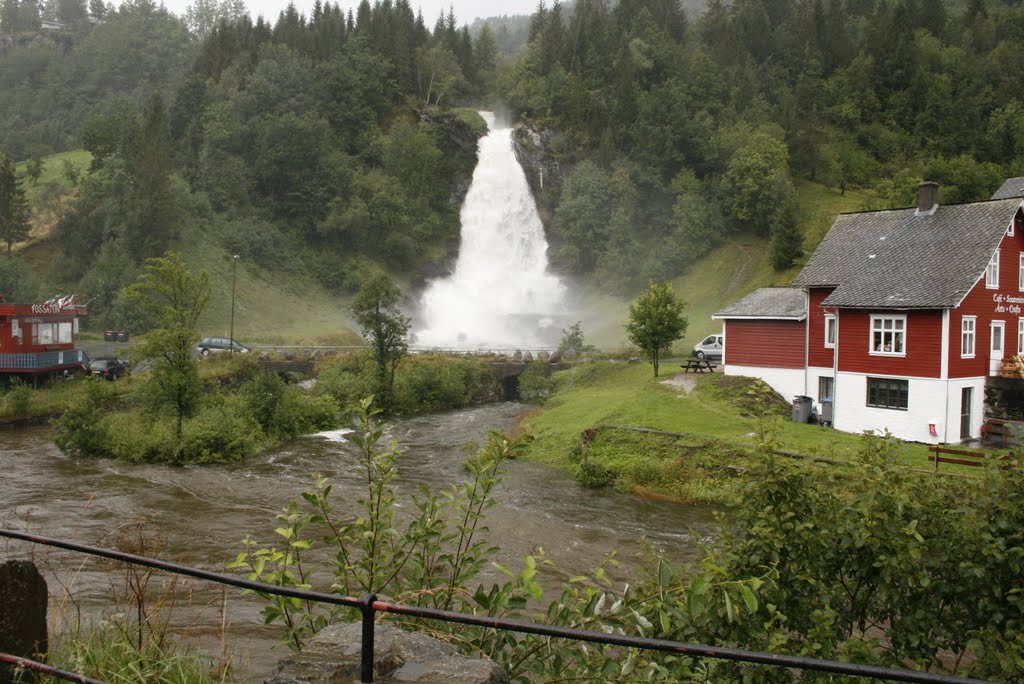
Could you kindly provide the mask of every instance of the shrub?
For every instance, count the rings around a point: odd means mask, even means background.
[[[334,428],[339,424],[341,411],[339,404],[333,397],[313,394],[294,385],[286,385],[277,407],[272,424],[271,435],[280,438]]]
[[[519,396],[524,401],[532,403],[543,403],[551,394],[553,384],[546,375],[546,364],[539,362],[532,362],[527,364],[525,369],[518,379]]]
[[[4,396],[3,407],[4,409],[3,414],[7,417],[21,417],[27,415],[29,412],[32,394],[31,389],[24,381],[19,378],[12,378],[10,382],[10,386]]]
[[[375,367],[369,354],[361,353],[326,361],[320,367],[316,388],[317,393],[331,395],[342,407],[351,407],[362,397],[372,394],[375,387]]]
[[[396,377],[394,396],[396,410],[406,413],[460,408],[483,401],[492,400],[498,395],[496,377],[488,360],[471,357],[460,357],[440,355],[421,355],[406,358],[399,367]]]
[[[86,378],[81,381],[80,390],[69,408],[55,423],[54,441],[62,451],[88,456],[100,456],[109,455],[108,417],[108,404],[111,394],[109,383],[99,378]]]
[[[581,461],[576,472],[575,478],[578,483],[586,487],[595,488],[603,488],[613,483],[615,479],[614,473],[601,463],[586,459]]]
[[[481,402],[496,400],[500,394],[496,377],[489,362],[482,358],[439,355],[418,355],[405,358],[396,371],[393,399],[395,411],[399,413],[410,413],[458,408]],[[375,367],[370,356],[366,353],[326,361],[321,365],[317,383],[317,392],[332,396],[342,406],[353,406],[362,397],[372,394],[375,387]]]
[[[181,438],[176,437],[176,426],[172,419],[165,417],[155,417],[135,411],[110,414],[102,420],[108,436],[105,454],[126,462],[141,463],[145,462],[177,464],[228,462],[239,460],[253,451],[261,437],[261,429],[237,399],[225,394],[214,401],[206,402],[195,417],[185,422]]]

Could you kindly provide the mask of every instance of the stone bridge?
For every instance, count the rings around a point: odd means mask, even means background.
[[[507,400],[518,399],[518,378],[532,361],[544,363],[544,376],[549,377],[553,372],[566,368],[562,356],[555,350],[548,349],[526,350],[489,350],[465,349],[411,348],[410,352],[416,354],[431,353],[482,357],[489,360],[502,387],[502,397]],[[266,370],[283,375],[293,371],[310,376],[314,374],[316,359],[325,353],[360,350],[366,347],[256,347],[260,354],[260,366]],[[271,357],[271,352],[281,354],[285,358]]]

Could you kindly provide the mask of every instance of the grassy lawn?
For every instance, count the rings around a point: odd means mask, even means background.
[[[16,172],[22,179],[22,186],[25,190],[26,197],[33,206],[40,200],[47,186],[55,186],[65,192],[71,192],[73,186],[65,171],[66,163],[74,166],[80,176],[84,176],[92,160],[91,154],[84,150],[76,150],[47,156],[41,159],[42,166],[40,176],[34,184],[27,176],[27,161],[15,164]]]
[[[618,475],[613,484],[620,489],[649,491],[674,498],[727,502],[731,491],[727,480],[746,465],[747,450],[731,446],[738,443],[752,449],[765,440],[776,449],[853,464],[865,437],[814,425],[793,423],[790,419],[790,405],[774,395],[774,400],[748,394],[750,383],[719,374],[681,376],[689,388],[663,382],[675,378],[679,360],[662,363],[662,376],[655,380],[649,363],[601,362],[579,364],[555,376],[556,390],[544,407],[523,419],[519,429],[529,440],[528,458],[579,472],[581,456],[601,460]],[[599,426],[624,426],[710,437],[722,441],[709,448],[706,440],[681,439],[667,443],[663,436],[602,430],[581,450],[583,432]],[[900,443],[895,453],[900,465],[924,471],[931,469],[926,444]],[[941,473],[978,476],[978,469],[943,463]],[[695,478],[716,481],[685,485],[680,479]],[[693,467],[692,453],[696,453],[700,468]]]

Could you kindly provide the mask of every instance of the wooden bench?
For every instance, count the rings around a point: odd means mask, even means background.
[[[951,448],[936,445],[929,447],[929,451],[933,453],[927,458],[935,463],[935,470],[938,470],[940,462],[971,466],[984,466],[986,459],[992,457],[998,460],[1007,460],[1006,456],[993,457],[992,455],[982,452],[971,451]],[[952,455],[954,458],[947,457]]]
[[[706,369],[709,372],[714,372],[714,370],[717,366],[704,359],[693,359],[689,359],[681,365],[685,373],[690,371],[703,373]]]

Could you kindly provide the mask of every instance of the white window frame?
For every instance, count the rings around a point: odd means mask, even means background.
[[[1024,252],[1019,257],[1019,266],[1018,287],[1019,291],[1024,292]]]
[[[1015,226],[1015,222],[1016,216],[1010,222],[1006,232],[1006,235],[1011,237],[1014,236]]]
[[[961,358],[975,358],[976,354],[976,316],[963,316],[961,320]]]
[[[824,320],[825,324],[824,329],[824,348],[835,348],[837,327],[837,319],[835,314],[825,314]]]
[[[1017,354],[1024,354],[1024,318],[1018,318],[1018,339]]]
[[[833,376],[819,376],[818,381],[818,401],[820,402],[825,399],[833,399],[835,392],[834,388],[835,384]],[[830,390],[827,394],[823,392],[823,385],[827,385]]]
[[[986,268],[985,275],[985,285],[987,289],[998,289],[999,285],[999,262],[1000,250],[996,249]]]
[[[869,341],[869,354],[877,356],[888,356],[905,357],[907,346],[907,324],[905,315],[871,315]],[[879,341],[876,345],[876,331],[880,336]],[[892,323],[890,327],[886,327],[887,321]],[[897,351],[893,350],[897,346],[901,348]],[[892,341],[886,344],[887,337]]]
[[[55,332],[53,323],[37,323],[33,324],[33,334],[32,343],[35,345],[51,345],[55,343]]]

